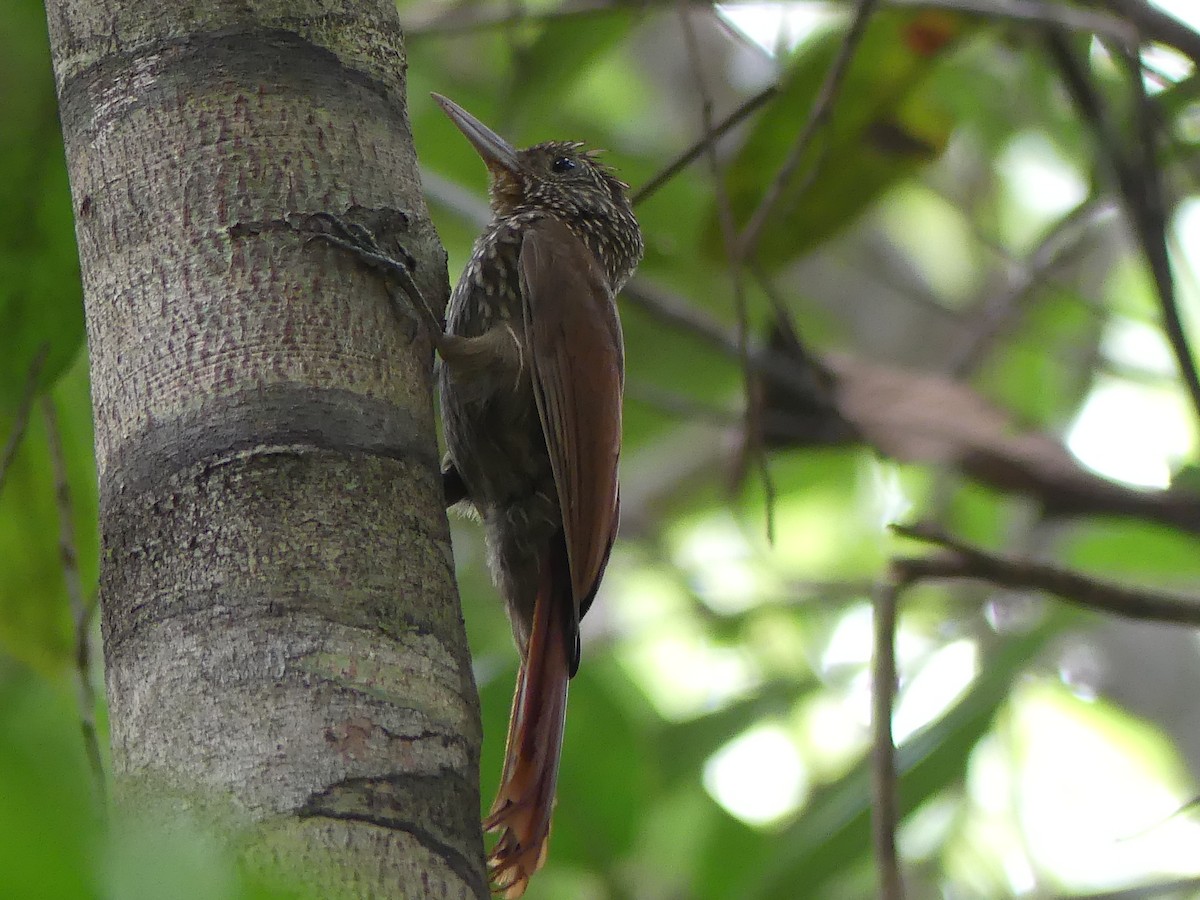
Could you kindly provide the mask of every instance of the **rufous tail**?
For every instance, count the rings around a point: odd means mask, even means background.
[[[488,831],[500,831],[499,839],[488,859],[489,874],[495,889],[507,900],[522,897],[531,877],[546,860],[565,718],[569,676],[566,632],[571,588],[564,550],[554,549],[543,560],[527,651],[519,671],[510,718],[503,775],[497,796],[483,827]]]

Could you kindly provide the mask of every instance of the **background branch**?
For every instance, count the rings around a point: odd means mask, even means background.
[[[1184,332],[1167,246],[1167,211],[1156,148],[1158,130],[1153,109],[1145,90],[1139,61],[1134,51],[1124,44],[1115,51],[1125,66],[1133,98],[1135,133],[1132,141],[1125,141],[1111,119],[1086,67],[1061,31],[1047,29],[1046,44],[1079,111],[1095,132],[1098,151],[1104,155],[1115,178],[1118,190],[1154,281],[1162,313],[1163,328],[1173,352],[1196,418],[1200,422],[1200,373]]]
[[[1200,626],[1200,599],[1143,588],[1132,588],[1055,566],[990,553],[955,539],[933,526],[918,523],[911,525],[896,525],[892,528],[897,534],[944,548],[945,553],[927,557],[898,557],[892,561],[893,575],[901,585],[932,578],[966,578],[986,581],[998,586],[1013,589],[1045,591],[1075,605],[1128,618],[1194,626]]]
[[[37,392],[38,381],[49,352],[49,344],[43,344],[32,359],[14,416],[10,431],[0,455],[0,493],[2,493],[9,471],[27,427],[29,415]]]
[[[879,4],[879,0],[857,0],[853,16],[836,56],[826,75],[816,100],[786,159],[764,192],[761,199],[741,233],[737,246],[737,257],[743,260],[750,259],[767,221],[781,198],[787,183],[791,181],[818,133],[832,114],[839,90],[865,32],[871,16]],[[814,173],[819,166],[813,165]]]
[[[903,900],[904,891],[896,845],[896,830],[899,819],[895,751],[892,729],[892,718],[897,677],[895,654],[895,640],[898,588],[896,583],[884,581],[877,584],[873,592],[874,651],[872,658],[872,830],[879,889],[878,895],[881,900]]]
[[[1106,0],[1108,6],[1134,25],[1142,38],[1162,43],[1177,49],[1191,60],[1200,69],[1200,34],[1164,10],[1145,0]]]
[[[648,199],[672,178],[701,156],[722,137],[765,105],[778,94],[778,88],[773,85],[758,92],[746,100],[736,109],[720,121],[709,126],[698,140],[672,160],[631,195],[631,202],[636,206]]]
[[[97,701],[91,673],[91,624],[94,607],[85,597],[80,571],[74,525],[74,511],[58,419],[53,398],[48,394],[42,397],[42,413],[47,435],[47,443],[55,481],[55,494],[59,523],[59,550],[73,627],[73,657],[77,699],[85,753],[93,774],[99,809],[103,811],[107,802],[106,778],[95,716]]]
[[[1187,490],[1147,490],[1131,488],[1085,469],[1058,439],[1046,434],[1022,429],[1011,415],[997,408],[970,387],[949,379],[866,361],[849,354],[817,354],[801,346],[800,354],[754,341],[747,349],[747,364],[756,377],[769,381],[780,403],[768,404],[761,417],[768,445],[778,448],[865,445],[899,461],[952,466],[969,478],[1005,492],[1021,492],[1037,498],[1051,516],[1123,515],[1200,533],[1200,496]],[[693,303],[639,276],[628,283],[622,296],[668,327],[695,336],[731,360],[741,359],[736,338],[729,328]]]
[[[716,147],[716,127],[713,120],[713,102],[688,6],[685,1],[678,7],[685,46],[695,82],[699,89],[701,105],[702,138],[715,198],[718,221],[732,288],[739,365],[741,369],[745,401],[746,458],[754,460],[765,494],[766,533],[769,543],[774,541],[775,488],[770,472],[765,450],[760,440],[762,430],[757,420],[759,406],[753,400],[748,354],[750,324],[746,298],[745,267],[738,253],[736,224],[728,190],[724,182]]]

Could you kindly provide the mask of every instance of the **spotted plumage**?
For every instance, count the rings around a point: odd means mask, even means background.
[[[485,827],[500,834],[489,860],[490,875],[506,897],[519,897],[546,857],[568,685],[580,662],[578,624],[595,596],[616,532],[619,503],[617,481],[624,357],[615,297],[642,257],[642,237],[621,181],[579,142],[548,142],[518,151],[455,104],[438,96],[439,102],[476,148],[490,169],[492,220],[475,244],[471,259],[451,295],[439,351],[444,360],[439,379],[449,475],[464,487],[465,503],[483,522],[494,579],[504,598],[521,659],[501,786]]]
[[[451,295],[446,314],[446,334],[478,338],[500,323],[523,320],[519,259],[524,236],[541,220],[552,219],[565,225],[584,245],[603,270],[609,292],[615,297],[641,259],[643,245],[639,227],[625,196],[627,187],[578,142],[546,142],[518,152],[519,173],[489,165],[493,176],[490,192],[493,219],[474,244],[472,256]],[[468,501],[486,526],[493,571],[503,591],[514,567],[522,577],[537,566],[536,549],[544,540],[546,530],[558,527],[555,488],[534,398],[525,372],[512,389],[482,392],[457,380],[452,364],[441,367],[440,390],[449,449],[448,456],[467,486]],[[510,603],[530,605],[512,618],[516,640],[523,647],[527,641],[525,627],[531,617],[533,596],[515,586],[504,594]],[[554,167],[569,159],[571,167],[559,173]]]

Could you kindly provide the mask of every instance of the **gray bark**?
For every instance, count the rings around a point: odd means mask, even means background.
[[[103,632],[117,802],[135,810],[171,796],[175,805],[209,812],[234,828],[252,865],[285,867],[319,896],[486,896],[478,797],[479,716],[442,507],[430,393],[430,349],[395,319],[380,278],[325,244],[309,244],[300,226],[306,213],[363,208],[417,259],[417,279],[432,297],[446,290],[444,258],[421,197],[405,106],[403,39],[391,0],[123,0],[46,0],[84,280],[101,503]]]

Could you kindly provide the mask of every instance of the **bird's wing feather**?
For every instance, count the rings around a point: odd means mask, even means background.
[[[621,435],[621,400],[623,385],[623,343],[615,302],[604,274],[589,249],[560,221],[547,217],[532,225],[525,233],[520,254],[521,284],[526,334],[531,357],[534,393],[557,490],[573,588],[575,625],[590,603],[606,566],[617,525],[619,504],[617,474]],[[572,672],[578,663],[577,649],[572,647]]]

